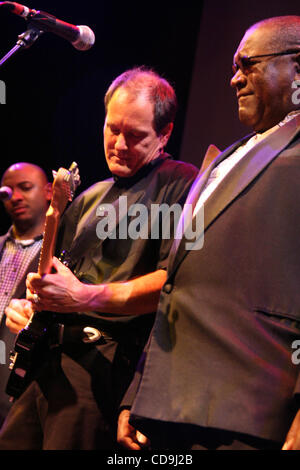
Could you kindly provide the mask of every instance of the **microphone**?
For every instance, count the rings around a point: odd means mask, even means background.
[[[56,18],[51,14],[41,11],[37,11],[15,2],[0,2],[0,6],[7,8],[11,12],[28,20],[32,25],[36,25],[40,30],[53,33],[67,40],[78,50],[82,50],[82,51],[90,49],[95,44],[95,33],[87,26],[81,25],[77,26],[67,23]]]
[[[11,199],[13,192],[11,188],[6,186],[2,186],[1,188],[0,186],[0,200],[4,201],[7,200]]]

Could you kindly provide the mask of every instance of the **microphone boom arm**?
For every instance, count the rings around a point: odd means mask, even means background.
[[[23,33],[18,36],[18,40],[16,44],[0,61],[0,67],[12,56],[21,49],[26,49],[30,47],[43,33],[44,32],[40,30],[35,26],[29,23],[28,25],[28,29]]]

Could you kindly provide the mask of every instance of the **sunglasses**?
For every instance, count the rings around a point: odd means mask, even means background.
[[[234,75],[240,70],[244,73],[249,73],[250,69],[255,63],[254,59],[262,58],[266,57],[270,57],[270,58],[279,56],[296,54],[300,52],[300,49],[291,49],[285,51],[279,52],[260,55],[250,56],[245,55],[239,59],[240,64],[234,63],[232,67],[233,76]],[[264,61],[259,61],[262,62]]]

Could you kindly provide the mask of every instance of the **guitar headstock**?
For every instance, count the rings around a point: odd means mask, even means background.
[[[51,205],[54,208],[58,209],[59,213],[62,214],[68,202],[73,200],[74,195],[77,188],[80,184],[80,178],[78,166],[76,162],[73,162],[68,170],[64,168],[60,168],[56,173],[56,171],[52,171],[54,179],[52,186],[52,192],[53,190]]]

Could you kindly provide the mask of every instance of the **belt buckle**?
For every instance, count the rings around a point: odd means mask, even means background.
[[[92,327],[86,326],[88,327],[83,328],[83,332],[87,335],[81,340],[85,343],[91,343],[95,342],[101,338],[102,334],[98,329]]]

